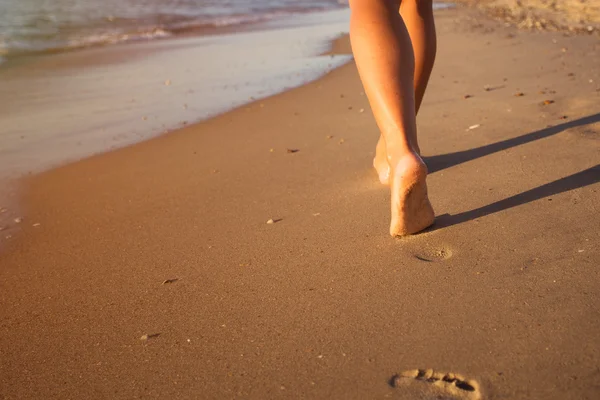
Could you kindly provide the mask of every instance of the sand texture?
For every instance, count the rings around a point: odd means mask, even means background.
[[[420,144],[430,171],[428,191],[439,219],[431,231],[399,241],[388,236],[389,192],[381,186],[371,165],[378,133],[352,62],[319,81],[149,141],[33,176],[22,182],[23,220],[1,232],[12,235],[0,257],[0,399],[104,398],[255,399],[597,399],[600,395],[600,184],[600,69],[600,46],[596,37],[524,32],[485,19],[472,26],[472,11],[450,10],[438,14],[439,58],[419,118]],[[349,51],[346,38],[337,44],[337,52]]]
[[[454,3],[464,4],[482,9],[492,16],[512,23],[521,28],[544,30],[557,30],[600,35],[600,1],[596,0],[455,0]]]

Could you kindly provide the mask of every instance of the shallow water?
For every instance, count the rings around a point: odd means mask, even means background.
[[[344,0],[160,0],[104,0],[100,1],[80,0],[0,0],[0,56],[42,51],[50,51],[126,41],[166,37],[180,32],[206,27],[220,27],[259,22],[283,17],[292,14],[326,10],[344,7]]]

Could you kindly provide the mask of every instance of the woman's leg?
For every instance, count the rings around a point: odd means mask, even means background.
[[[415,105],[416,113],[418,113],[433,67],[435,59],[437,46],[436,33],[433,12],[432,0],[402,0],[400,8],[400,13],[405,23],[411,39],[415,58],[414,86],[415,90]]]
[[[437,46],[436,33],[433,12],[432,0],[402,0],[400,7],[400,13],[408,31],[412,43],[415,59],[414,85],[415,97],[415,112],[418,114],[435,60]],[[376,156],[374,160],[374,165],[378,173],[381,182],[385,184],[389,183],[389,167],[386,160],[386,148],[384,138],[380,137],[376,150]],[[420,154],[420,148],[416,149]]]
[[[376,120],[383,137],[387,154],[387,161],[390,167],[391,207],[391,218],[390,233],[395,236],[411,234],[424,229],[433,223],[434,213],[427,196],[426,178],[427,168],[418,154],[418,147],[416,125],[414,84],[415,59],[409,33],[398,11],[400,6],[399,0],[350,0],[350,6],[352,11],[350,34],[353,51],[360,76]]]

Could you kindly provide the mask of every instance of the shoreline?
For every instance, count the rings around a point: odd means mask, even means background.
[[[115,46],[126,46],[129,48],[134,48],[139,45],[158,44],[162,42],[172,42],[180,39],[210,36],[217,36],[266,30],[269,25],[280,22],[276,19],[274,21],[268,20],[229,26],[203,26],[187,30],[182,30],[167,36],[158,36],[150,38],[143,38],[104,43],[100,42],[78,47],[72,47],[54,48],[36,51],[15,53],[11,54],[0,54],[5,59],[0,65],[4,68],[13,68],[31,62],[35,62],[41,58],[43,58],[72,53],[85,52],[89,50],[94,50],[111,49]],[[281,17],[284,21],[299,16],[308,16],[324,12],[337,11],[340,10],[327,10],[325,11],[316,11],[306,14],[290,15]]]
[[[248,103],[309,82],[348,61],[348,55],[324,57],[332,40],[344,33],[346,10],[289,17],[280,21],[258,25],[246,30],[223,32],[200,36],[188,36],[151,42],[116,45],[23,60],[23,65],[0,71],[0,78],[5,96],[0,115],[4,122],[2,169],[5,178],[8,171],[15,170],[18,174],[75,160],[93,154],[135,143],[191,123],[197,122]],[[61,148],[49,153],[47,144],[40,148],[41,141],[51,139],[63,142]],[[263,43],[244,59],[249,41]],[[178,108],[170,107],[165,101],[180,103]],[[37,123],[27,116],[30,112],[36,114]],[[205,57],[212,57],[211,65],[204,62]],[[106,129],[113,131],[108,138]]]
[[[0,174],[0,227],[0,253],[3,249],[2,245],[3,239],[13,239],[14,228],[19,228],[14,219],[22,219],[25,211],[20,203],[19,199],[23,180],[39,174],[76,163],[87,158],[99,156],[121,149],[127,148],[151,140],[177,132],[187,125],[187,123],[182,126],[177,126],[163,130],[157,134],[120,145],[113,145],[83,156],[77,159],[65,159],[52,165],[27,171],[8,173]],[[59,58],[43,60],[50,64],[44,64],[53,70],[53,74],[61,69],[82,68],[104,64],[130,62],[134,59],[146,56],[155,52],[167,51],[172,48],[172,43],[163,43],[161,47],[156,43],[149,43],[146,49],[137,47],[134,54],[128,53],[125,60],[122,51],[127,51],[125,47],[121,49],[115,48],[113,52],[107,52],[100,48],[74,53],[68,57],[64,61]],[[296,86],[291,86],[263,97],[253,98],[236,106],[213,115],[190,123],[189,126],[194,126],[252,104],[260,105],[262,101],[318,80],[353,60],[349,59],[334,67],[330,66],[317,77],[312,78]],[[315,56],[319,57],[351,57],[351,52],[347,45],[347,35],[342,33],[340,37],[328,41],[328,50]],[[225,35],[234,35],[245,32],[232,31],[228,33],[215,33],[214,36]],[[270,27],[275,31],[278,27]],[[90,58],[88,53],[93,53]]]
[[[201,393],[208,398],[433,398],[438,397],[573,400],[595,396],[600,319],[598,230],[600,123],[597,106],[600,72],[585,67],[600,60],[594,38],[520,32],[489,20],[474,22],[470,11],[448,10],[438,16],[439,56],[418,121],[421,147],[430,170],[429,188],[439,219],[432,231],[397,241],[387,236],[389,195],[370,167],[378,134],[353,63],[348,63],[316,81],[152,139],[24,178],[22,197],[27,213],[19,234],[0,255],[0,398],[137,397],[192,398]],[[402,378],[415,368],[458,375],[475,390],[466,394],[454,385]],[[337,41],[338,52],[348,51],[347,39]]]

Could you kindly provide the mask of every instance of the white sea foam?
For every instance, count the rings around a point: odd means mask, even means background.
[[[171,36],[173,34],[161,28],[156,28],[149,31],[135,32],[119,34],[110,34],[110,33],[90,35],[90,36],[67,40],[66,48],[73,49],[94,46],[92,45],[107,44],[114,44],[128,41],[147,40],[157,38],[163,38]]]

